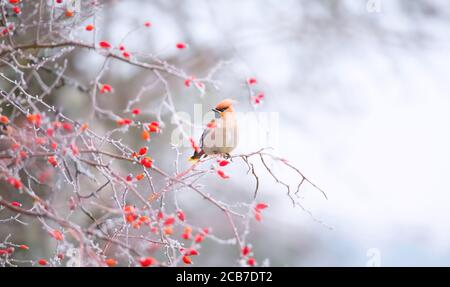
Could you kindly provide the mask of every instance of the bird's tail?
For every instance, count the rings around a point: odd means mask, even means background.
[[[193,155],[188,159],[189,162],[194,163],[198,162],[200,158],[204,155],[204,151],[202,150],[199,152],[195,151]]]

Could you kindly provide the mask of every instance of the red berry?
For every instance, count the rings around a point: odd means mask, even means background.
[[[255,207],[255,209],[259,211],[260,210],[264,209],[268,207],[268,205],[264,203],[258,203]]]
[[[194,239],[194,242],[197,243],[201,243],[204,239],[204,235],[200,234],[197,234]]]
[[[13,12],[16,14],[20,14],[21,12],[21,10],[19,6],[15,6],[14,8],[13,6]]]
[[[38,264],[43,266],[47,265],[47,260],[43,259],[39,259],[38,262]]]
[[[123,210],[126,214],[130,213],[134,213],[135,211],[135,207],[130,205],[125,205],[123,209]]]
[[[20,148],[20,144],[18,143],[13,143],[11,146],[11,148],[14,150],[18,150],[16,149]]]
[[[191,257],[185,256],[183,256],[183,262],[186,264],[191,264],[192,262],[190,258]]]
[[[180,42],[176,44],[176,48],[179,49],[184,49],[188,46],[184,43],[182,42]]]
[[[152,158],[147,156],[147,157],[142,158],[140,162],[143,166],[147,168],[151,168],[152,166],[153,161]]]
[[[173,227],[171,226],[165,226],[163,229],[164,234],[167,235],[172,235],[173,233]]]
[[[165,220],[164,225],[173,225],[175,222],[175,218],[171,216],[172,217],[169,217]]]
[[[54,132],[53,128],[49,127],[51,128],[48,128],[46,132],[49,137],[52,137],[54,133]]]
[[[86,131],[89,127],[90,126],[86,123],[83,123],[80,127],[80,131],[82,132]]]
[[[253,85],[257,83],[257,80],[254,78],[249,78],[248,77],[247,82],[249,85]]]
[[[144,130],[143,130],[141,134],[142,139],[146,141],[149,141],[150,139],[150,133],[148,131]]]
[[[100,41],[99,44],[100,47],[106,49],[107,49],[111,48],[111,44],[109,42],[105,41]]]
[[[231,177],[227,175],[224,173],[225,172],[219,169],[218,171],[217,169],[217,173],[221,178],[226,179],[230,178]]]
[[[183,211],[182,210],[178,210],[177,212],[177,216],[180,221],[185,221],[185,215]]]
[[[249,246],[244,246],[241,251],[243,256],[247,256],[249,254],[251,250]]]
[[[262,216],[260,212],[255,212],[255,220],[259,222],[262,220]]]
[[[20,180],[12,177],[8,179],[8,183],[17,189],[20,189],[22,186],[22,184]]]
[[[259,93],[255,96],[253,96],[251,97],[254,104],[260,104],[264,98],[264,93],[261,92]]]
[[[20,189],[22,186],[22,184],[20,180],[16,180],[14,184],[14,186],[16,189]]]
[[[37,127],[39,127],[41,122],[41,115],[39,114],[31,114],[27,116],[28,123],[29,122],[33,124]]]
[[[144,21],[144,26],[147,27],[151,27],[151,22],[147,21],[145,23]]]
[[[187,78],[186,80],[185,78],[184,84],[186,87],[190,87],[190,86],[192,79],[193,78]]]
[[[195,249],[192,248],[185,254],[191,256],[195,256],[199,255],[199,252]]]
[[[17,207],[21,207],[22,205],[20,202],[14,201],[10,203],[12,204],[10,205]]]
[[[94,25],[90,24],[88,24],[85,28],[86,31],[90,31],[94,30]]]
[[[132,114],[135,115],[139,115],[141,112],[141,110],[137,108],[136,108],[132,110]]]
[[[52,123],[53,127],[56,129],[58,129],[62,127],[62,123],[58,121],[56,121]]]
[[[112,88],[111,86],[107,84],[103,84],[101,87],[100,92],[101,94],[106,93],[112,92]]]
[[[117,124],[121,126],[126,125],[130,125],[132,122],[132,120],[126,118],[124,119],[119,119],[117,122]]]
[[[63,234],[58,230],[53,230],[52,232],[51,230],[51,235],[58,241],[62,241],[63,239]]]
[[[219,163],[219,166],[223,167],[229,164],[229,161],[225,160],[221,160]]]
[[[158,122],[154,121],[152,122],[148,125],[148,128],[151,133],[152,132],[158,132],[160,131],[159,124]]]
[[[150,221],[150,219],[146,216],[140,216],[139,219],[140,222],[143,223],[149,223]]]
[[[29,246],[28,246],[24,244],[23,244],[19,246],[19,248],[25,250],[29,250]]]
[[[66,17],[73,17],[74,13],[74,11],[67,9],[65,12]]]
[[[129,223],[130,223],[134,222],[137,218],[138,216],[136,214],[132,213],[131,214],[127,214],[125,217],[126,221]]]
[[[143,267],[147,267],[152,265],[156,263],[157,262],[154,258],[150,257],[144,257],[146,258],[141,258],[139,261],[141,266]]]
[[[0,122],[4,124],[8,124],[9,122],[9,118],[6,116],[2,115],[1,117],[0,115]]]
[[[28,154],[27,153],[26,151],[22,150],[19,152],[19,156],[22,158],[26,158]]]
[[[105,260],[106,265],[110,267],[113,267],[117,265],[118,264],[117,260],[116,260],[113,258],[109,258]]]
[[[79,154],[79,150],[77,146],[73,143],[70,145],[71,150],[73,154],[73,155],[77,155]]]
[[[139,154],[140,155],[145,155],[147,153],[148,149],[147,147],[142,147],[141,149],[140,147]]]
[[[66,122],[62,124],[62,126],[65,131],[70,132],[74,129],[73,128],[72,124],[71,124],[67,122]]]
[[[254,266],[256,264],[256,260],[254,258],[250,258],[247,260],[247,264],[250,266]]]

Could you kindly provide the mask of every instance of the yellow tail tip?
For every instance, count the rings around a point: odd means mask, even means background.
[[[199,160],[199,158],[191,157],[188,158],[188,162],[189,162],[193,164],[197,163]]]

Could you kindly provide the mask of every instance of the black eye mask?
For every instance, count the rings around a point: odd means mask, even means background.
[[[218,113],[222,112],[226,110],[226,108],[218,109],[215,108],[211,110],[215,112]]]

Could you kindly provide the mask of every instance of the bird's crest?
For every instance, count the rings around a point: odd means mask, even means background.
[[[217,110],[222,111],[227,109],[237,102],[234,100],[227,98],[218,103],[216,107],[214,108]]]

